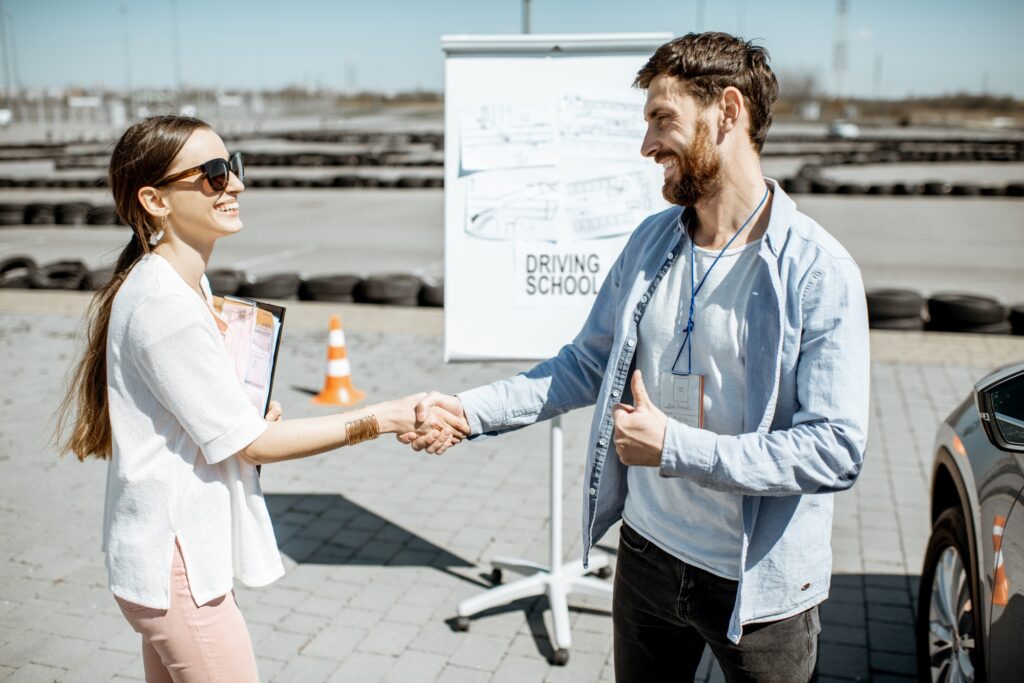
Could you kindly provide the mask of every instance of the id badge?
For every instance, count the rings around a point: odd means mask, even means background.
[[[671,418],[695,428],[703,428],[703,418],[704,376],[699,374],[677,375],[670,372],[663,372],[661,386],[661,408],[666,415]]]

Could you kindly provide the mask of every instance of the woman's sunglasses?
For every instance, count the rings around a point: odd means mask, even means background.
[[[235,152],[228,160],[217,158],[167,177],[155,183],[152,187],[160,187],[201,172],[209,182],[212,189],[217,192],[223,192],[227,187],[230,181],[230,174],[234,173],[244,185],[244,168],[241,153]]]

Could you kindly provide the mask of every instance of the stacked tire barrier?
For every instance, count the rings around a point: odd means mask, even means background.
[[[40,202],[26,203],[0,203],[0,226],[59,225],[110,225],[121,224],[113,205],[93,205],[87,202],[74,201],[53,203]]]
[[[442,307],[444,302],[443,279],[425,279],[409,274],[386,274],[364,277],[352,274],[321,275],[303,279],[297,272],[286,272],[248,278],[244,272],[231,269],[212,269],[207,275],[213,294],[262,299],[292,300],[408,306]],[[40,266],[29,256],[19,255],[0,259],[0,289],[98,290],[109,282],[113,274],[113,266],[90,270],[81,260],[59,260]]]
[[[993,298],[965,293],[938,293],[926,298],[919,292],[905,289],[877,289],[866,292],[870,328],[875,329],[898,330],[920,330],[985,334],[1007,334],[1024,335],[1024,304],[1008,307]]]
[[[1024,181],[1015,181],[1002,184],[982,184],[970,182],[959,182],[953,183],[938,179],[919,182],[865,183],[841,182],[823,175],[821,165],[809,165],[800,169],[797,175],[781,180],[783,189],[790,194],[890,195],[895,196],[931,196],[935,197],[954,196],[1024,197]]]

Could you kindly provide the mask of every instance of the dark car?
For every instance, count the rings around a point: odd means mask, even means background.
[[[918,672],[921,681],[1024,681],[1024,363],[995,372],[978,383],[970,396],[940,425],[936,436],[931,495],[931,519],[933,524],[921,578],[917,620]]]

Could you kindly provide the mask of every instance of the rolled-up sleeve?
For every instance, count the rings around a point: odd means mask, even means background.
[[[132,313],[128,326],[128,344],[124,352],[135,365],[152,393],[177,420],[202,451],[207,463],[214,464],[234,455],[257,439],[267,426],[247,397],[237,379],[223,343],[204,316],[210,315],[199,301],[192,301],[181,294],[158,294],[150,298]]]

